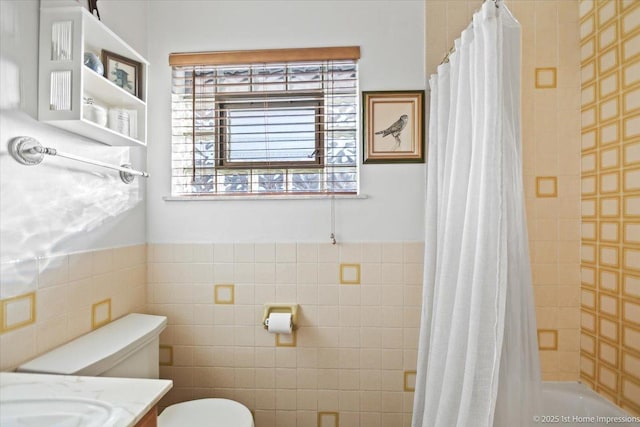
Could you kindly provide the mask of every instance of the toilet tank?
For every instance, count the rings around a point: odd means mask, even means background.
[[[159,335],[166,326],[167,317],[133,313],[116,320],[36,358],[18,367],[16,371],[21,372],[87,376],[123,377],[134,378],[158,378],[159,370]]]

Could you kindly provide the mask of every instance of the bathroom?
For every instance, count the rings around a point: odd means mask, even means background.
[[[0,371],[10,371],[29,360],[132,312],[167,316],[167,326],[160,337],[160,378],[173,380],[173,386],[159,403],[160,410],[175,403],[210,397],[232,399],[250,408],[257,427],[411,426],[414,399],[424,270],[426,181],[429,159],[424,163],[359,163],[358,194],[334,197],[201,197],[172,195],[172,73],[169,57],[171,53],[348,46],[360,46],[358,91],[424,91],[429,106],[429,79],[483,2],[479,0],[338,1],[192,1],[98,0],[101,21],[149,61],[145,95],[148,105],[146,147],[109,146],[38,121],[38,54],[40,6],[55,1],[1,0],[0,5],[0,232],[1,278]],[[640,416],[640,239],[637,234],[640,154],[639,2],[631,0],[505,0],[521,27],[522,169],[542,381],[580,382],[631,415]],[[61,158],[47,158],[37,168],[18,164],[8,153],[8,142],[18,136],[29,136],[61,151],[114,164],[128,163],[151,176],[124,185],[117,173]],[[264,303],[299,304],[296,335],[274,336],[262,324]]]

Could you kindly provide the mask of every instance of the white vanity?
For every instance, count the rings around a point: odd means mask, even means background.
[[[172,387],[172,381],[168,380],[125,378],[93,377],[0,372],[0,425],[7,427],[27,425],[32,426],[50,426],[52,421],[56,420],[56,425],[77,425],[103,427],[156,426],[156,406],[159,401]]]

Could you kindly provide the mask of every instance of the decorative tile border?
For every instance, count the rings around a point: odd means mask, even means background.
[[[558,351],[558,331],[555,329],[538,329],[537,332],[538,340],[538,344],[539,350],[549,350]]]
[[[281,334],[277,333],[275,337],[275,343],[276,347],[297,347],[297,331],[293,330],[291,334]]]
[[[598,385],[603,387],[608,390],[615,395],[617,395],[619,391],[620,386],[619,373],[603,364],[598,364],[598,376],[597,381]]]
[[[596,372],[595,368],[596,364],[595,360],[591,357],[585,354],[581,354],[580,359],[580,368],[581,378],[583,375],[592,381],[595,381],[596,377]],[[593,383],[592,386],[593,388]]]
[[[632,377],[623,377],[621,381],[620,387],[620,391],[623,398],[628,402],[636,402],[635,406],[638,407],[640,406],[637,402],[639,402],[638,396],[640,396],[640,382],[636,382]]]
[[[417,372],[414,370],[406,370],[408,371],[404,371],[404,385],[403,387],[405,392],[414,392],[415,390],[416,380],[416,376]]]
[[[92,315],[91,319],[92,323],[92,329],[96,329],[102,326],[107,324],[111,321],[112,313],[112,306],[111,297],[93,304],[92,307]]]
[[[618,322],[617,318],[610,317],[603,313],[599,313],[598,322],[598,333],[599,339],[605,338],[606,339],[617,344],[620,342],[620,326]]]
[[[622,351],[621,363],[622,365],[622,371],[625,375],[629,375],[637,381],[640,382],[640,355],[634,354],[630,352],[626,351]]]
[[[547,68],[535,68],[535,87],[538,89],[557,88],[557,67],[549,67]]]
[[[621,301],[622,313],[622,322],[630,324],[640,328],[640,301],[635,301],[624,299]]]
[[[36,293],[33,292],[0,300],[0,334],[10,331],[33,324],[36,320]]]
[[[603,363],[607,364],[613,368],[617,370],[619,363],[618,364],[619,357],[618,352],[619,352],[617,344],[611,343],[601,338],[598,342],[598,360]]]
[[[340,264],[340,284],[349,285],[359,285],[361,276],[361,268],[360,264]]]
[[[317,427],[339,427],[339,412],[317,412]]]
[[[169,345],[159,345],[159,366],[173,366],[174,361],[173,356],[173,346]]]
[[[622,295],[629,298],[634,299],[640,299],[640,276],[624,272],[622,276]]]
[[[558,185],[556,176],[537,176],[536,179],[536,197],[541,198],[554,198],[558,196]]]
[[[581,331],[580,340],[580,348],[581,352],[585,353],[594,358],[596,357],[597,348],[596,347],[596,337],[585,331]]]
[[[618,293],[620,279],[620,275],[619,270],[609,269],[602,267],[599,270],[599,279],[598,286],[599,290],[609,292],[614,294]]]
[[[635,352],[640,352],[640,329],[627,325],[623,324],[622,329],[622,347]]]
[[[214,300],[215,304],[219,304],[228,305],[234,304],[235,298],[235,285],[231,284],[219,284],[214,286]]]

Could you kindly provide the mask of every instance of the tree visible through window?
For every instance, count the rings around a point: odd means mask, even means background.
[[[314,61],[277,61],[244,65],[218,64],[173,65],[172,106],[172,195],[322,194],[356,193],[358,188],[357,150],[358,126],[358,71],[355,59],[322,59]],[[314,49],[294,49],[298,52]],[[198,59],[211,54],[199,54]]]

